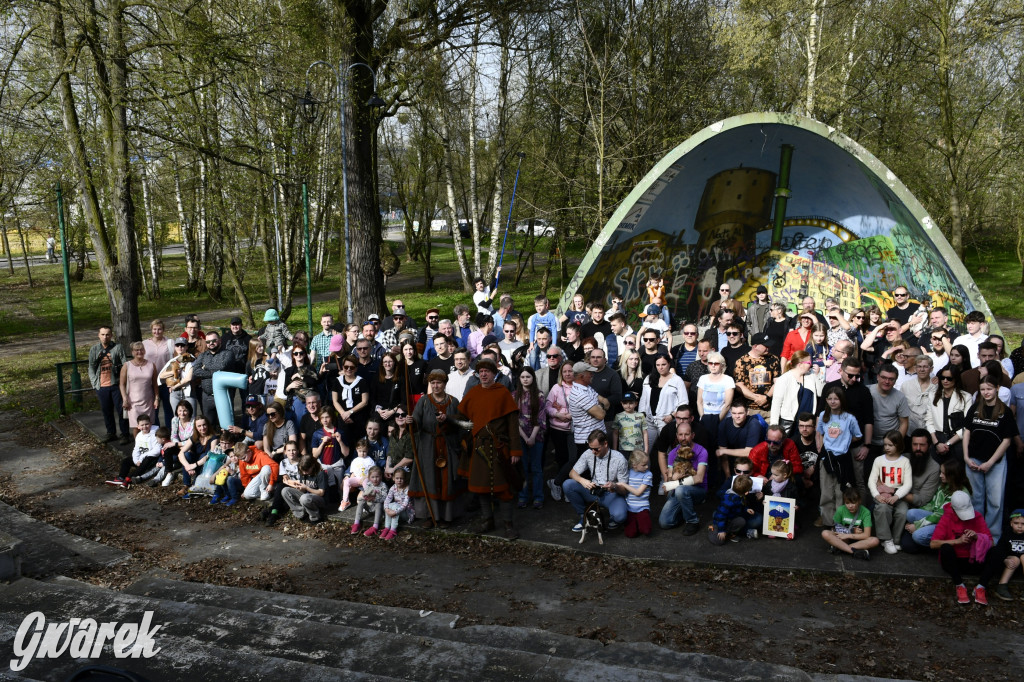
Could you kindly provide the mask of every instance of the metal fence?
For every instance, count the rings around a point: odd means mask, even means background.
[[[80,360],[73,362],[63,362],[55,364],[58,391],[60,414],[64,415],[68,414],[67,403],[69,396],[73,405],[77,407],[82,403],[82,394],[91,394],[93,390],[89,381],[87,368],[88,360]],[[84,388],[82,373],[80,369],[84,369]]]

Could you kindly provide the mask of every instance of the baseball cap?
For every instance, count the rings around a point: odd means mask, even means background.
[[[380,321],[380,317],[378,314],[374,313],[369,315],[367,319],[370,321],[378,322]]]
[[[952,496],[950,503],[958,518],[965,521],[975,518],[975,511],[972,505],[970,496],[965,491],[955,491]]]
[[[175,341],[174,345],[176,346],[181,345],[188,346],[188,342],[189,343],[187,339],[182,337],[178,337]]]
[[[329,344],[329,352],[335,353],[339,352],[343,349],[344,341],[344,335],[336,334],[331,337]]]
[[[432,314],[436,314],[440,315],[440,310],[437,308],[431,308],[427,310],[425,314],[428,315]]]
[[[260,405],[261,403],[257,396],[252,395],[247,397],[245,404],[248,408],[248,406]]]
[[[766,286],[762,285],[759,285],[756,290],[756,294],[767,294],[769,293]]]
[[[573,372],[577,374],[581,374],[587,372],[594,372],[598,371],[598,369],[586,362],[581,361],[577,362],[573,365]]]
[[[229,323],[232,325],[240,325],[242,324],[242,320],[239,316],[235,316],[230,319]]]
[[[1009,516],[1011,520],[1015,518],[1024,517],[1024,508],[1018,508],[1011,512]]]
[[[638,398],[636,394],[632,392],[625,392],[622,398],[622,402],[638,402]]]
[[[770,335],[763,333],[754,335],[751,341],[751,345],[759,345],[770,346],[771,342]]]

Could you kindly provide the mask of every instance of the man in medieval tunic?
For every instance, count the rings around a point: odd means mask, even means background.
[[[481,359],[475,369],[481,382],[467,391],[458,406],[458,411],[471,422],[472,449],[459,465],[459,474],[468,478],[470,492],[479,494],[481,503],[481,518],[478,532],[485,533],[495,529],[494,506],[497,507],[505,526],[504,536],[515,540],[518,536],[513,524],[513,498],[522,486],[522,478],[518,471],[518,464],[522,453],[518,425],[518,407],[510,392],[500,384],[496,383],[497,367],[491,359]]]

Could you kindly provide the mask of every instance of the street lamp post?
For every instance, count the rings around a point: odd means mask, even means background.
[[[356,62],[343,69],[340,63],[337,68],[331,63],[323,61],[315,61],[306,70],[306,92],[303,98],[303,104],[308,106],[316,105],[309,90],[309,72],[313,67],[322,66],[329,68],[335,75],[340,126],[339,131],[342,159],[342,180],[346,279],[345,283],[347,310],[347,322],[351,324],[355,321],[352,300],[351,241],[349,226],[347,176],[346,121],[344,107],[347,78],[350,70],[359,66],[365,67],[371,74],[371,96],[367,103],[369,107],[384,106],[384,102],[376,93],[376,73],[367,63]],[[341,78],[344,72],[345,78]]]

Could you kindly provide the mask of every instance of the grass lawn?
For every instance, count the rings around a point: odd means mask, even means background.
[[[1016,319],[1024,319],[1024,289],[1021,285],[1021,264],[1012,250],[991,249],[982,252],[980,258],[976,250],[970,250],[965,259],[965,265],[984,296],[994,315]],[[988,267],[987,272],[979,272],[979,267]]]

